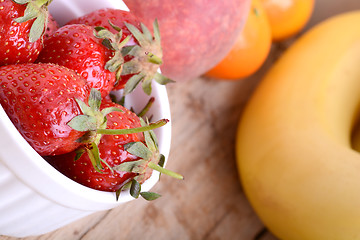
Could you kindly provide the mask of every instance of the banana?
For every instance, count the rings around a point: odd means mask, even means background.
[[[360,142],[360,130],[354,130],[358,120],[360,101],[360,11],[351,11],[325,20],[305,33],[285,52],[264,77],[247,104],[237,130],[236,145],[236,155],[240,178],[247,198],[262,221],[274,235],[284,240],[325,240],[339,239],[343,240],[360,239],[360,153],[353,148],[353,142]]]

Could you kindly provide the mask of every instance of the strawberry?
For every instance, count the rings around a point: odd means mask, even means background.
[[[97,190],[115,192],[119,194],[122,189],[130,184],[134,188],[139,190],[140,184],[150,177],[152,172],[152,168],[162,171],[168,174],[170,173],[179,178],[183,177],[163,168],[157,164],[161,163],[162,156],[158,150],[155,136],[151,129],[161,126],[168,121],[161,121],[148,125],[144,121],[131,111],[107,98],[101,103],[99,111],[108,113],[106,117],[106,127],[96,130],[100,135],[97,145],[90,144],[84,148],[81,148],[71,153],[61,155],[46,157],[47,161],[66,176],[83,185]],[[140,194],[146,198],[150,199],[158,197],[157,194],[145,192]],[[141,193],[132,191],[133,195],[136,197]],[[78,125],[83,127],[83,124]]]
[[[50,1],[38,0],[0,0],[0,17],[2,21],[0,29],[0,66],[4,65],[21,63],[34,62],[42,48],[42,40],[41,35],[43,34],[47,21],[48,12],[47,11],[47,7]]]
[[[101,172],[96,170],[93,166],[90,159],[89,154],[82,154],[78,160],[74,161],[76,152],[74,152],[60,156],[56,156],[51,159],[60,159],[57,161],[52,160],[55,167],[70,178],[86,186],[96,189],[106,191],[116,191],[124,184],[125,179],[134,177],[135,173],[130,173],[113,171],[109,168],[119,164],[125,161],[132,161],[137,160],[140,158],[129,153],[124,150],[124,144],[131,142],[135,142],[144,141],[144,137],[142,133],[133,133],[135,134],[117,135],[103,135],[100,140],[98,147],[101,159],[107,163],[102,162]],[[132,112],[121,106],[106,100],[101,105],[101,109],[111,107],[115,107],[122,110],[124,112],[112,112],[107,115],[107,129],[124,129],[141,127],[140,119]]]
[[[89,89],[83,79],[73,71],[64,67],[52,64],[42,64],[28,63],[26,64],[8,65],[0,67],[0,103],[17,129],[28,142],[39,154],[43,156],[47,155],[60,154],[72,151],[82,144],[75,141],[85,133],[73,129],[66,124],[76,116],[82,113],[75,99],[87,100],[89,93]]]
[[[123,33],[123,38],[130,36],[131,38],[128,44],[122,51],[125,61],[121,75],[115,86],[116,90],[124,88],[124,95],[132,92],[137,85],[142,81],[142,87],[146,93],[150,95],[151,91],[151,83],[154,78],[159,84],[165,84],[172,81],[159,73],[158,69],[162,62],[162,53],[159,29],[157,21],[154,22],[154,37],[147,27],[141,23],[139,19],[130,12],[117,9],[106,8],[97,10],[76,19],[71,20],[68,24],[84,24],[96,27],[101,27],[111,32],[115,34],[120,28]]]
[[[121,65],[123,61],[122,55],[114,50],[108,48],[102,44],[103,40],[95,36],[93,27],[81,24],[73,24],[71,25],[66,25],[60,28],[52,35],[45,39],[44,43],[44,47],[39,56],[36,62],[45,62],[54,63],[73,69],[85,79],[90,87],[101,91],[103,98],[111,91],[116,80],[116,72],[121,70]],[[122,42],[114,40],[114,45],[116,45],[120,51]],[[115,65],[111,63],[115,61]]]
[[[117,30],[113,28],[112,23],[122,29],[123,33],[122,40],[123,40],[132,33],[126,27],[125,23],[131,24],[138,28],[142,27],[141,26],[138,17],[127,11],[116,9],[107,8],[105,9],[99,9],[94,11],[90,13],[71,20],[65,25],[74,24],[83,24],[95,27],[99,26],[104,27],[109,30],[116,35]]]

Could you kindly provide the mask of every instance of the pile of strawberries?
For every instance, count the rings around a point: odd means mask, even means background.
[[[111,95],[112,90],[122,90],[124,97],[131,92],[140,84],[147,94],[151,94],[151,85],[153,78],[157,83],[164,84],[172,81],[156,71],[162,62],[162,54],[159,30],[156,20],[153,26],[153,34],[130,12],[114,9],[101,9],[73,20],[60,27],[46,9],[52,0],[0,0],[0,13],[2,20],[0,31],[0,103],[15,126],[35,151],[66,176],[83,185],[99,190],[116,192],[117,198],[123,189],[130,188],[130,193],[136,198],[140,195],[149,200],[156,199],[160,195],[150,192],[142,192],[140,186],[151,174],[154,169],[181,179],[181,175],[172,172],[163,168],[164,158],[159,152],[156,137],[152,129],[165,125],[169,120],[163,119],[151,124],[143,116],[144,112],[137,114],[112,100]]]

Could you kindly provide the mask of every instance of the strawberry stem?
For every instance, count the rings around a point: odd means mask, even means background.
[[[182,175],[172,171],[164,168],[152,162],[149,162],[148,165],[148,167],[152,168],[152,169],[157,171],[163,174],[165,174],[174,178],[181,180],[185,179],[184,178]]]
[[[136,128],[124,129],[98,129],[95,131],[99,134],[112,135],[131,134],[134,133],[138,133],[152,130],[163,126],[169,122],[169,120],[167,119],[162,119],[154,123],[150,123],[149,125]]]
[[[151,97],[148,102],[145,106],[137,115],[138,117],[142,117],[145,116],[148,111],[149,111],[155,100],[155,98],[153,97]]]

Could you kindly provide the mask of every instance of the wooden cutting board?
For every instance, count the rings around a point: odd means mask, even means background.
[[[234,152],[234,142],[237,125],[247,101],[267,70],[272,64],[294,40],[290,40],[280,44],[274,44],[268,60],[259,71],[249,78],[234,82],[217,81],[203,77],[184,83],[179,82],[168,86],[172,117],[172,146],[167,167],[186,176],[184,181],[179,181],[165,176],[152,190],[163,195],[160,199],[150,202],[140,199],[130,202],[108,211],[103,211],[89,216],[53,232],[41,236],[25,238],[27,240],[54,240],[61,239],[72,240],[76,239],[91,240],[124,239],[191,240],[198,239],[219,240],[240,239],[273,240],[277,239],[266,228],[254,212],[244,194],[237,173]],[[328,17],[337,13],[360,8],[360,0],[317,0],[313,16],[307,28]],[[0,236],[1,240],[14,240],[15,238]]]

